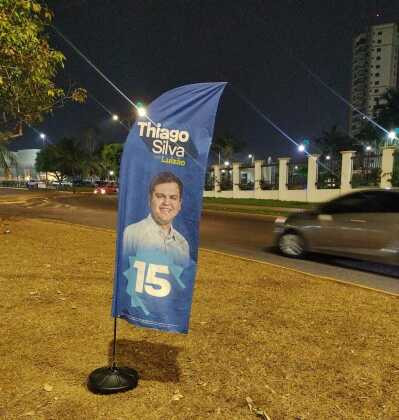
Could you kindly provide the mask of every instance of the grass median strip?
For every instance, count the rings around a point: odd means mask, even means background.
[[[287,216],[295,212],[298,212],[316,207],[316,204],[312,203],[286,201],[259,199],[238,199],[205,197],[203,203],[203,207],[205,210],[249,213],[271,215],[283,215]]]
[[[134,392],[108,396],[94,396],[84,386],[88,374],[94,369],[107,364],[111,349],[112,323],[110,316],[115,240],[113,232],[39,220],[12,219],[0,222],[0,292],[2,297],[0,317],[2,362],[0,366],[0,418],[16,418],[24,415],[33,418],[175,419],[206,418],[253,419],[256,415],[248,409],[248,398],[273,419],[395,418],[399,416],[399,386],[398,335],[399,307],[397,298],[321,280],[279,268],[205,251],[200,252],[199,265],[190,332],[188,336],[163,333],[136,328],[124,322],[119,322],[118,344],[120,364],[136,368],[142,377],[139,386]],[[10,233],[3,234],[5,224]]]

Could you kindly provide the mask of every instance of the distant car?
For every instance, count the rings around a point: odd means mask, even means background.
[[[95,186],[94,182],[93,182],[89,180],[74,180],[73,182],[73,186],[78,187],[91,187]]]
[[[52,182],[52,186],[57,187],[55,188],[62,187],[72,187],[72,181],[69,180],[57,181],[56,180]]]
[[[101,185],[101,183],[97,185],[95,189],[94,190],[94,194],[99,194],[103,195],[110,194],[117,194],[119,190],[118,184],[115,182],[108,182]]]
[[[26,182],[26,187],[29,189],[44,189],[46,188],[46,184],[44,181],[32,179]]]
[[[399,265],[399,190],[374,189],[355,192],[338,198],[321,205],[315,210],[291,215],[287,218],[283,217],[277,218],[275,222],[275,243],[282,254],[291,257],[302,257],[308,252],[313,252],[347,257],[391,264]]]

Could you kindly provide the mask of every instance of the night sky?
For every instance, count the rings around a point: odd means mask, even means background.
[[[242,154],[254,153],[257,159],[269,156],[296,155],[295,147],[257,114],[237,93],[242,94],[276,124],[297,141],[318,136],[323,129],[328,129],[335,123],[347,132],[348,107],[329,92],[304,69],[303,63],[346,98],[350,96],[352,38],[371,24],[399,21],[399,0],[368,1],[364,0],[283,0],[277,1],[255,0],[72,0],[61,2],[55,0],[48,2],[56,14],[54,24],[76,45],[132,100],[148,103],[165,91],[186,83],[227,80],[229,85],[222,97],[216,122],[215,135],[231,134],[247,144]],[[70,104],[58,110],[37,128],[55,141],[66,135],[78,136],[86,127],[98,127],[103,142],[123,142],[128,134],[121,126],[111,122],[109,115],[89,97],[84,105]],[[131,106],[69,47],[61,38],[51,33],[52,44],[66,55],[67,62],[58,82],[65,84],[71,81],[85,88],[113,112],[123,114],[131,113]],[[27,129],[24,137],[13,143],[14,148],[41,147],[41,141],[33,130]]]

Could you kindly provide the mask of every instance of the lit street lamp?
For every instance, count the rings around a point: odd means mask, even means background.
[[[366,145],[366,150],[367,152],[371,152],[372,151],[372,147],[368,145],[367,147]]]
[[[229,166],[230,162],[229,161],[225,161],[224,164],[225,166]]]
[[[253,166],[255,157],[253,154],[249,154],[248,157],[250,160],[251,158],[251,163]]]
[[[331,159],[330,155],[327,155],[326,158],[326,160],[330,160]]]
[[[145,117],[147,115],[147,111],[145,107],[143,105],[139,104],[138,106],[137,104],[137,113],[139,117]]]
[[[46,134],[41,132],[39,136],[42,141],[43,139],[43,148],[45,145]],[[46,180],[46,188],[48,184],[48,173],[46,170],[45,174]]]
[[[112,120],[114,121],[118,121],[119,120],[119,116],[117,114],[113,114],[112,116]]]
[[[306,149],[304,145],[302,144],[301,143],[298,147],[298,151],[302,153],[306,151],[304,150]]]

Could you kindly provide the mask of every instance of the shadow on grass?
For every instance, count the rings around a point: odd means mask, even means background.
[[[162,382],[169,382],[178,383],[180,380],[180,369],[177,363],[177,358],[180,348],[164,344],[157,343],[153,343],[146,341],[135,341],[122,339],[117,341],[116,356],[118,366],[124,366],[132,368],[138,371],[141,380],[148,380]],[[109,364],[112,365],[112,355],[113,343],[112,340],[109,344],[108,354]]]

